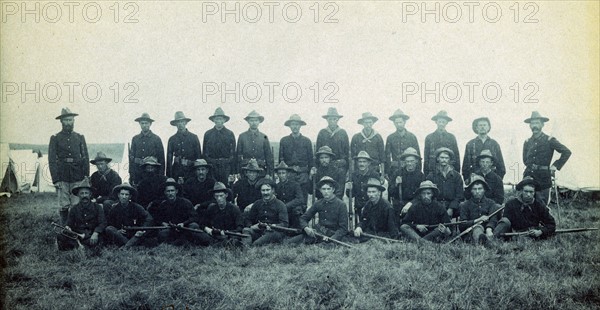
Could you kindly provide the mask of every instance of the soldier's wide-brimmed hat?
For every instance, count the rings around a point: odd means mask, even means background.
[[[409,119],[410,117],[401,110],[399,109],[397,109],[393,114],[393,115],[389,117],[389,120],[394,121],[398,118],[403,118],[405,121]]]
[[[361,159],[366,159],[370,161],[372,161],[373,160],[366,151],[361,151],[352,159],[356,160],[363,158]]]
[[[88,189],[93,192],[94,192],[94,188],[91,185],[88,177],[85,177],[78,185],[71,190],[71,193],[74,195],[78,195],[79,190],[82,189]]]
[[[437,149],[436,149],[434,153],[436,159],[438,157],[440,153],[445,152],[449,155],[451,159],[454,158],[455,155],[453,151],[450,149],[446,147],[441,147]]]
[[[150,117],[148,113],[144,112],[141,116],[135,119],[136,122],[146,121],[153,122],[155,121]]]
[[[175,186],[176,189],[180,192],[181,192],[181,184],[177,183],[175,179],[173,178],[169,178],[162,184],[162,188],[163,192],[165,190],[167,186]]]
[[[170,121],[170,124],[174,126],[176,126],[176,124],[178,121],[185,120],[186,122],[190,122],[191,120],[191,119],[186,117],[182,111],[177,111],[174,116],[174,119]]]
[[[193,165],[194,169],[201,167],[212,168],[212,165],[208,163],[205,159],[198,159],[194,161]]]
[[[296,171],[293,167],[288,166],[284,161],[281,161],[278,165],[274,167],[274,171],[276,172],[280,170],[285,170],[293,172],[297,172]]]
[[[448,115],[447,111],[443,110],[441,110],[435,115],[431,118],[433,121],[437,121],[438,118],[443,118],[447,120],[448,122],[452,121],[452,118],[448,116]]]
[[[533,111],[530,117],[524,120],[525,123],[530,123],[532,120],[537,119],[542,120],[540,121],[545,122],[549,121],[549,118],[543,116],[537,111]]]
[[[253,110],[243,119],[247,121],[252,118],[257,118],[261,124],[264,120],[264,117],[254,110]]]
[[[472,130],[477,134],[478,134],[477,130],[477,126],[478,122],[482,121],[486,121],[488,124],[490,131],[491,129],[491,123],[488,117],[480,117],[473,120],[472,125]]]
[[[419,187],[415,192],[416,196],[417,195],[423,190],[427,189],[431,189],[433,192],[434,196],[438,196],[437,195],[439,192],[438,187],[432,181],[428,180],[421,182]]]
[[[216,117],[223,117],[225,121],[226,122],[230,120],[230,117],[225,114],[222,108],[218,107],[215,111],[214,114],[208,117],[210,119],[208,120],[214,121],[212,120]]]
[[[95,165],[100,161],[104,161],[107,163],[111,162],[112,160],[112,158],[107,157],[105,153],[103,152],[98,152],[95,158],[91,160],[90,161],[91,164]]]
[[[407,156],[408,157],[413,156],[417,158],[419,160],[421,160],[421,158],[418,153],[418,152],[415,148],[411,147],[408,147],[400,156],[400,160],[405,160]]]
[[[373,122],[374,124],[378,119],[378,118],[374,116],[371,112],[364,112],[361,117],[357,122],[362,125],[362,122],[363,124],[364,120],[371,119]]]
[[[385,187],[382,185],[380,180],[375,178],[369,178],[365,186],[366,188],[370,187],[374,187],[383,192],[384,190],[385,192]]]
[[[263,186],[261,185],[268,185],[272,188],[274,189],[276,184],[274,180],[269,178],[263,178],[259,180],[258,180],[255,185],[255,188],[259,189]]]
[[[327,119],[329,117],[333,117],[342,118],[343,116],[344,115],[340,115],[335,107],[331,107],[329,108],[328,109],[327,114],[322,116],[322,118]]]
[[[214,188],[208,191],[210,192],[208,193],[213,194],[217,192],[224,192],[228,194],[232,197],[233,193],[231,189],[226,187],[222,182],[215,182]]]
[[[113,195],[113,196],[118,197],[118,193],[123,189],[125,189],[129,191],[132,197],[138,196],[137,195],[137,189],[132,186],[127,182],[125,182],[121,184],[114,187],[112,191]]]
[[[338,184],[334,179],[328,176],[323,176],[317,183],[317,187],[319,188],[324,184],[330,184],[332,187],[337,188]]]
[[[306,125],[306,122],[302,120],[300,116],[297,114],[292,114],[288,120],[286,122],[285,120],[284,126],[291,126],[289,125],[293,122],[297,122],[302,126]]]
[[[329,146],[323,146],[318,149],[318,150],[315,154],[317,157],[323,154],[324,154],[334,157],[332,156],[336,156],[335,155],[332,150]]]
[[[495,158],[489,149],[485,149],[481,151],[481,152],[476,158],[477,161],[484,158],[490,158],[494,163],[496,159]]]
[[[158,166],[163,166],[157,161],[156,157],[152,156],[148,156],[144,158],[143,157],[143,161],[141,165],[143,167],[147,165]]]
[[[520,191],[522,190],[524,186],[528,185],[533,186],[535,191],[538,191],[540,188],[540,184],[535,180],[531,177],[528,176],[526,177],[516,185],[516,190]]]
[[[469,178],[469,182],[467,186],[466,185],[466,189],[470,191],[474,184],[481,183],[486,191],[489,191],[489,185],[484,178],[485,177],[472,173]]]
[[[262,168],[258,166],[258,161],[257,163],[256,159],[250,159],[246,166],[242,167],[241,169],[244,171],[253,171],[260,172],[264,170]]]
[[[66,107],[67,108],[62,108],[61,113],[60,115],[55,118],[56,120],[61,119],[65,117],[74,116],[78,116],[78,114],[71,112],[71,110],[70,109]]]

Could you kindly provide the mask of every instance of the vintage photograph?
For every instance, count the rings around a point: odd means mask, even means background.
[[[300,1],[0,1],[0,229],[1,309],[598,309],[600,302],[600,6],[597,1]]]

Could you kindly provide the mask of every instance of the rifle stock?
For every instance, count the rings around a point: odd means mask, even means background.
[[[476,222],[471,226],[455,237],[448,242],[447,241],[448,244],[453,242],[459,239],[463,236],[467,234],[474,229],[475,226],[479,225],[484,222],[483,221],[480,221]],[[502,211],[505,207],[505,205],[502,206],[502,207],[493,212],[489,215],[488,214],[488,218],[490,218],[494,216],[498,213]]]

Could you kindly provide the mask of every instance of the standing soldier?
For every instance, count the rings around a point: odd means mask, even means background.
[[[368,112],[364,112],[358,122],[358,124],[362,125],[363,129],[358,133],[354,135],[351,141],[351,155],[355,157],[362,151],[363,151],[369,154],[372,161],[371,165],[378,173],[383,172],[383,167],[378,166],[385,164],[385,154],[383,137],[372,128],[374,123],[379,119]]]
[[[419,144],[416,136],[405,128],[405,124],[410,117],[398,108],[389,119],[393,122],[396,128],[396,131],[387,137],[385,147],[385,157],[386,163],[385,172],[390,176],[395,175],[399,175],[399,171],[404,167],[404,163],[402,160],[402,155],[409,147],[416,151],[419,161],[417,165],[419,171],[421,170],[420,153]]]
[[[539,183],[538,189],[541,201],[545,204],[549,201],[550,191],[552,184],[552,177],[556,170],[560,170],[571,156],[571,151],[554,137],[549,136],[542,132],[543,125],[550,119],[542,116],[538,111],[533,111],[530,118],[526,119],[524,123],[528,123],[533,134],[530,138],[525,141],[523,149],[523,160],[526,167],[524,173],[524,177],[529,176]],[[551,163],[554,152],[555,151],[561,154],[560,158]]]
[[[68,108],[63,108],[60,115],[56,117],[62,123],[62,131],[50,137],[48,155],[49,167],[53,184],[57,188],[59,208],[59,212],[62,224],[64,225],[67,219],[69,208],[78,203],[79,199],[71,192],[84,178],[89,176],[89,157],[86,142],[84,136],[73,131],[74,125],[74,117],[79,115],[71,112]]]
[[[167,150],[167,165],[166,169],[168,177],[175,179],[178,183],[182,184],[184,180],[194,176],[195,170],[193,166],[195,160],[201,158],[201,148],[198,136],[188,131],[186,128],[187,123],[192,120],[190,118],[186,118],[183,112],[177,111],[174,118],[170,123],[173,126],[177,126],[177,133],[169,138]]]
[[[271,176],[273,172],[274,161],[270,143],[267,136],[258,130],[259,124],[264,121],[264,118],[254,110],[244,118],[249,123],[249,130],[240,134],[238,140],[237,151],[236,149],[238,168],[240,169],[248,164],[249,160],[253,158],[256,159],[258,166],[261,167],[265,174]],[[261,172],[261,177],[264,176]]]
[[[450,163],[454,158],[454,153],[449,148],[441,147],[435,151],[435,157],[437,160],[438,164],[435,170],[429,173],[426,178],[434,183],[439,191],[439,195],[436,196],[438,202],[445,207],[450,218],[455,218],[459,216],[459,203],[464,199],[464,183],[460,174],[456,171]]]
[[[335,187],[335,194],[338,198],[342,199],[344,192],[343,188],[336,188],[340,185],[337,184],[344,184],[345,174],[343,170],[332,163],[332,159],[335,158],[336,154],[334,154],[329,146],[321,146],[315,154],[318,162],[316,167],[311,168],[310,177],[316,182],[326,176],[334,179],[337,183]],[[315,188],[315,198],[319,199],[323,198],[322,193]],[[312,192],[312,185],[311,190]]]
[[[301,126],[305,126],[307,124],[297,114],[293,114],[283,125],[290,127],[292,133],[288,136],[283,137],[280,142],[279,155],[279,163],[284,162],[291,167],[296,174],[295,181],[299,183],[302,189],[305,201],[310,189],[309,178],[309,172],[314,163],[312,141],[300,133]]]
[[[203,143],[204,149],[204,157],[207,161],[214,168],[212,172],[216,180],[225,184],[229,184],[230,188],[229,177],[237,172],[234,166],[236,142],[233,132],[225,127],[223,124],[230,120],[229,116],[225,115],[224,111],[219,107],[215,111],[209,118],[215,125],[212,129],[208,130],[204,135]]]
[[[350,145],[348,135],[346,131],[338,126],[338,120],[344,116],[337,113],[337,109],[331,106],[326,113],[328,114],[321,116],[328,121],[328,126],[319,132],[316,143],[316,149],[318,150],[327,145],[335,155],[331,160],[331,164],[342,170],[344,177],[346,176],[349,167],[348,165],[350,161],[349,156]],[[337,189],[337,191],[343,192],[343,189]]]
[[[490,120],[486,117],[481,117],[474,120],[472,124],[472,129],[478,136],[468,142],[466,146],[462,168],[463,179],[467,180],[471,174],[477,171],[479,162],[478,157],[483,150],[489,150],[495,159],[492,169],[501,179],[505,176],[506,170],[500,146],[496,141],[488,136],[491,126]]]
[[[150,117],[148,113],[141,113],[143,114],[134,120],[138,122],[141,128],[141,133],[132,138],[131,147],[129,154],[130,182],[135,186],[141,181],[143,159],[149,156],[154,157],[161,166],[158,169],[157,173],[164,176],[165,162],[164,148],[160,137],[153,133],[150,128],[154,120]]]
[[[194,162],[195,173],[196,173],[195,177],[187,179],[183,185],[183,196],[192,202],[193,205],[197,208],[199,207],[205,209],[212,200],[213,196],[210,192],[214,187],[216,180],[208,176],[209,172],[209,169],[213,168],[203,159],[199,159]]]
[[[106,207],[112,205],[117,197],[113,195],[113,188],[122,183],[121,177],[107,165],[113,160],[107,157],[104,152],[98,152],[95,158],[89,162],[92,164],[97,166],[97,171],[92,174],[90,178],[91,186],[95,189],[94,196],[96,202]]]
[[[442,110],[432,117],[432,120],[436,122],[437,128],[434,132],[428,135],[425,140],[424,153],[424,167],[423,171],[425,175],[427,175],[435,170],[436,164],[436,158],[435,151],[442,147],[448,148],[453,152],[455,156],[451,164],[454,168],[455,171],[460,173],[460,169],[459,152],[456,139],[454,135],[446,131],[447,124],[452,120],[446,111]]]
[[[277,174],[279,181],[275,186],[275,191],[277,198],[285,204],[288,213],[289,221],[289,226],[293,228],[300,228],[300,223],[299,218],[306,209],[307,199],[300,186],[296,181],[289,179],[288,173],[295,170],[288,166],[285,162],[281,161],[278,166],[275,167],[275,173]]]

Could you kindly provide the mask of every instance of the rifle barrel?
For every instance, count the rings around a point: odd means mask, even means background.
[[[383,237],[363,232],[362,235],[363,235],[370,238],[377,239],[389,242],[400,242],[398,243],[402,242],[399,240]]]
[[[169,229],[172,227],[166,226],[126,226],[122,229],[135,231],[152,230],[156,230]]]

